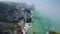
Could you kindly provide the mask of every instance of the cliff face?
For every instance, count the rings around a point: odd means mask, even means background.
[[[14,22],[18,23],[20,20],[24,19],[25,14],[26,16],[26,22],[30,22],[31,20],[31,16],[30,18],[31,13],[31,9],[30,6],[24,3],[20,3],[8,2],[0,2],[0,22],[4,22],[11,23],[16,23]]]
[[[24,3],[15,3],[15,2],[0,2],[0,31],[2,32],[0,34],[2,34],[2,33],[5,34],[6,32],[8,33],[8,32],[12,34],[14,33],[14,34],[24,34],[22,33],[22,29],[23,29],[24,25],[22,26],[22,25],[18,25],[19,22],[21,23],[20,21],[22,21],[22,20],[27,23],[31,22],[31,20],[32,20],[30,16],[31,16],[31,7],[28,5]],[[3,29],[1,30],[1,29]],[[6,30],[6,31],[5,30]],[[4,33],[5,32],[5,33]]]

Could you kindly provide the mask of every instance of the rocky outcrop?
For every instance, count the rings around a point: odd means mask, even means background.
[[[10,2],[12,3],[8,2],[0,2],[0,22],[4,22],[11,23],[16,23],[14,22],[18,23],[21,19],[23,19],[26,14],[26,22],[30,22],[31,20],[31,16],[30,18],[31,13],[31,9],[30,6],[24,3],[18,3]]]
[[[22,29],[24,27],[24,25],[22,26],[22,25],[18,25],[18,22],[22,23],[20,21],[22,20],[27,23],[31,22],[32,19],[31,18],[30,16],[31,16],[31,7],[30,6],[24,3],[15,3],[15,2],[0,2],[0,31],[1,33],[0,34],[2,33],[5,34],[6,32],[8,33],[9,32],[9,34],[23,34]],[[1,31],[1,29],[4,29]],[[3,32],[3,31],[5,31]],[[5,33],[4,32],[5,32]]]

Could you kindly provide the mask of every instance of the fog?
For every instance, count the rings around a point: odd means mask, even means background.
[[[0,0],[1,1],[8,1],[21,2],[26,3],[30,5],[34,4],[35,8],[39,13],[40,11],[40,15],[44,16],[43,17],[47,16],[52,20],[51,25],[52,23],[52,27],[56,29],[56,31],[59,31],[60,33],[60,0]]]

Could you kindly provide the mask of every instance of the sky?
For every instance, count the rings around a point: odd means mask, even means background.
[[[59,28],[60,24],[60,0],[0,0],[1,1],[8,1],[21,2],[26,3],[30,5],[34,4],[35,8],[38,12],[41,12],[39,13],[43,16],[47,16],[54,21],[50,24],[53,24],[53,27],[56,28],[57,32],[58,31],[60,27]],[[59,32],[60,32],[60,31],[59,30]]]

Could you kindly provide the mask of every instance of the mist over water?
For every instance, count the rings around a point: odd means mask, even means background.
[[[45,19],[46,15],[49,19],[51,19],[50,25],[51,24],[52,24],[52,28],[55,28],[56,31],[60,32],[60,0],[0,0],[1,1],[11,1],[20,2],[24,2],[30,5],[34,4],[35,8],[39,13],[40,11],[40,15],[44,17]]]
[[[35,4],[35,9],[41,13],[39,14],[45,18],[46,17],[48,17],[50,20],[51,18],[50,23],[52,27],[51,29],[55,29],[56,31],[60,32],[59,28],[60,30],[60,0],[47,0],[49,1],[45,0],[39,0],[41,1],[37,0],[37,2]]]

